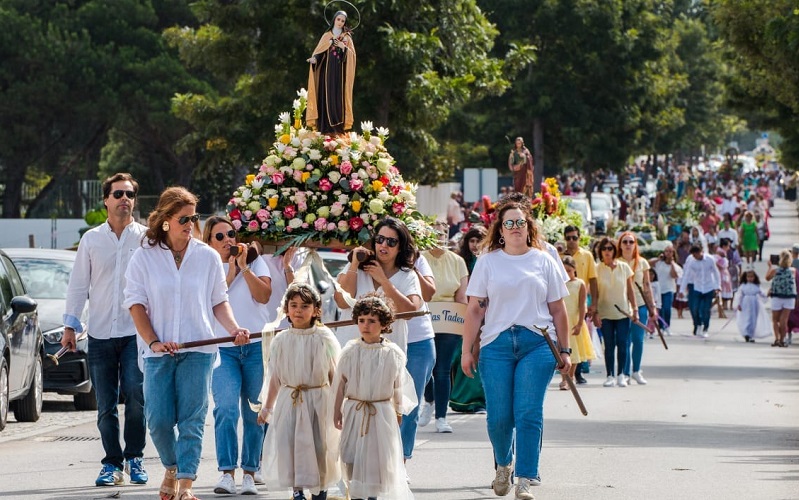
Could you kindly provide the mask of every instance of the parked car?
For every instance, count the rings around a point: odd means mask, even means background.
[[[595,223],[591,208],[587,198],[583,195],[575,197],[567,197],[569,201],[568,209],[576,211],[582,216],[583,222],[583,229],[587,234],[592,235],[595,233]]]
[[[326,281],[324,272],[317,266],[311,266],[311,273],[315,284],[322,298],[322,310],[323,322],[326,323],[339,320],[340,316],[340,310],[334,301],[335,285]],[[336,279],[338,275],[348,263],[347,256],[349,253],[331,250],[319,250],[318,252],[322,259],[325,267],[331,276]]]
[[[591,194],[591,209],[594,219],[596,232],[602,234],[606,233],[608,228],[615,220],[613,213],[613,209],[611,196],[605,193],[595,192]]]
[[[14,248],[4,250],[16,266],[29,293],[39,304],[39,317],[43,333],[45,354],[53,357],[59,351],[64,330],[63,321],[68,283],[76,257],[76,252],[64,250]],[[85,308],[81,319],[84,325],[83,332],[77,336],[76,352],[66,352],[59,360],[57,364],[49,360],[45,360],[43,391],[73,396],[75,408],[81,411],[97,409],[95,392],[91,383],[88,364],[88,331],[86,327],[87,310]]]
[[[16,420],[23,422],[35,422],[40,418],[42,409],[43,379],[43,342],[37,310],[37,302],[28,295],[22,280],[13,263],[4,252],[0,251],[0,319],[0,387],[0,431],[6,427],[9,410],[13,411]]]

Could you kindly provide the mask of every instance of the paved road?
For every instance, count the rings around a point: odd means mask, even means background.
[[[643,366],[650,385],[603,389],[604,371],[601,360],[595,363],[588,385],[579,387],[590,415],[582,417],[569,393],[557,390],[557,376],[546,399],[546,423],[541,469],[543,485],[535,490],[537,499],[641,499],[664,500],[698,498],[719,499],[799,499],[799,343],[787,349],[771,348],[766,341],[748,345],[740,339],[733,323],[722,329],[726,320],[712,319],[708,341],[691,337],[689,320],[678,321],[666,352],[657,340],[646,341]],[[132,500],[155,498],[162,469],[150,444],[145,462],[154,479],[151,485],[110,488],[93,488],[102,452],[91,412],[65,411],[68,404],[62,401],[50,403],[41,425],[19,424],[12,420],[0,437],[0,499],[97,499],[115,496]],[[432,425],[420,430],[417,451],[407,467],[418,500],[471,500],[495,498],[488,486],[493,476],[491,452],[482,415],[450,415],[454,434],[437,435]],[[772,221],[772,238],[766,243],[765,256],[799,241],[799,218],[793,205],[778,201]],[[218,475],[215,467],[212,419],[209,412],[200,475],[195,492],[203,498],[213,498],[212,489]],[[288,493],[269,492],[269,498],[288,498]],[[765,272],[765,264],[756,264],[761,277]]]

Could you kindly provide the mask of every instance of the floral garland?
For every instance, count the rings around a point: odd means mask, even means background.
[[[374,128],[371,122],[361,122],[362,134],[354,132],[341,136],[326,135],[305,127],[303,123],[307,92],[302,88],[293,104],[293,118],[288,112],[280,113],[280,123],[275,126],[276,139],[266,158],[234,193],[227,206],[227,212],[236,230],[244,237],[255,238],[274,244],[301,245],[313,242],[324,246],[338,243],[347,246],[357,246],[368,240],[376,223],[387,215],[395,217],[406,223],[419,248],[427,248],[436,243],[437,235],[430,225],[430,220],[416,210],[416,186],[403,180],[393,158],[384,146],[389,130],[382,127]]]

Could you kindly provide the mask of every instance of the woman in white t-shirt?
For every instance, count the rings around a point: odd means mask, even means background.
[[[665,334],[670,335],[670,329],[672,308],[677,288],[677,279],[682,275],[682,269],[676,261],[676,254],[674,246],[670,245],[663,249],[662,253],[658,258],[650,260],[650,264],[657,274],[659,285],[662,305],[660,309],[660,316],[665,324]]]
[[[555,263],[542,249],[528,203],[510,201],[497,207],[497,218],[492,224],[486,240],[487,253],[479,257],[467,288],[468,302],[462,348],[462,369],[467,376],[472,376],[478,363],[487,403],[487,426],[496,464],[496,475],[492,485],[495,494],[502,496],[509,492],[513,470],[515,448],[516,498],[531,498],[531,487],[540,484],[539,463],[543,425],[543,405],[546,391],[557,363],[539,327],[550,329],[548,334],[559,344],[562,374],[568,374],[571,367],[567,311],[563,300],[568,291]]]
[[[248,401],[259,401],[264,374],[260,338],[250,343],[238,346],[223,346],[219,348],[220,364],[214,368],[211,389],[215,406],[213,411],[218,469],[222,474],[213,491],[220,494],[236,494],[235,469],[240,466],[243,472],[241,488],[242,494],[257,494],[254,476],[259,467],[265,428],[257,423],[257,413],[250,411],[241,412],[240,408],[248,408]],[[218,216],[213,216],[206,220],[202,239],[220,255],[225,270],[229,301],[238,323],[252,331],[260,331],[269,318],[267,304],[272,294],[270,273],[266,264],[254,250],[243,244],[236,244],[236,232],[229,219]],[[240,418],[243,429],[240,458],[237,431]],[[217,323],[215,330],[216,335],[224,335],[224,329]],[[238,249],[238,255],[233,255],[231,248]]]

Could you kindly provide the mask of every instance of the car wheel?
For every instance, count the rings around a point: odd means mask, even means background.
[[[24,398],[16,402],[14,409],[14,414],[17,421],[22,422],[35,422],[39,420],[42,411],[43,389],[43,371],[41,354],[37,354],[35,362],[33,381],[28,393]]]
[[[75,394],[73,399],[76,410],[81,411],[88,411],[97,410],[98,406],[97,405],[96,395],[94,387],[92,387],[91,391],[87,393],[81,393]]]
[[[4,429],[6,425],[8,416],[9,406],[8,366],[7,366],[5,358],[0,358],[0,432]]]

